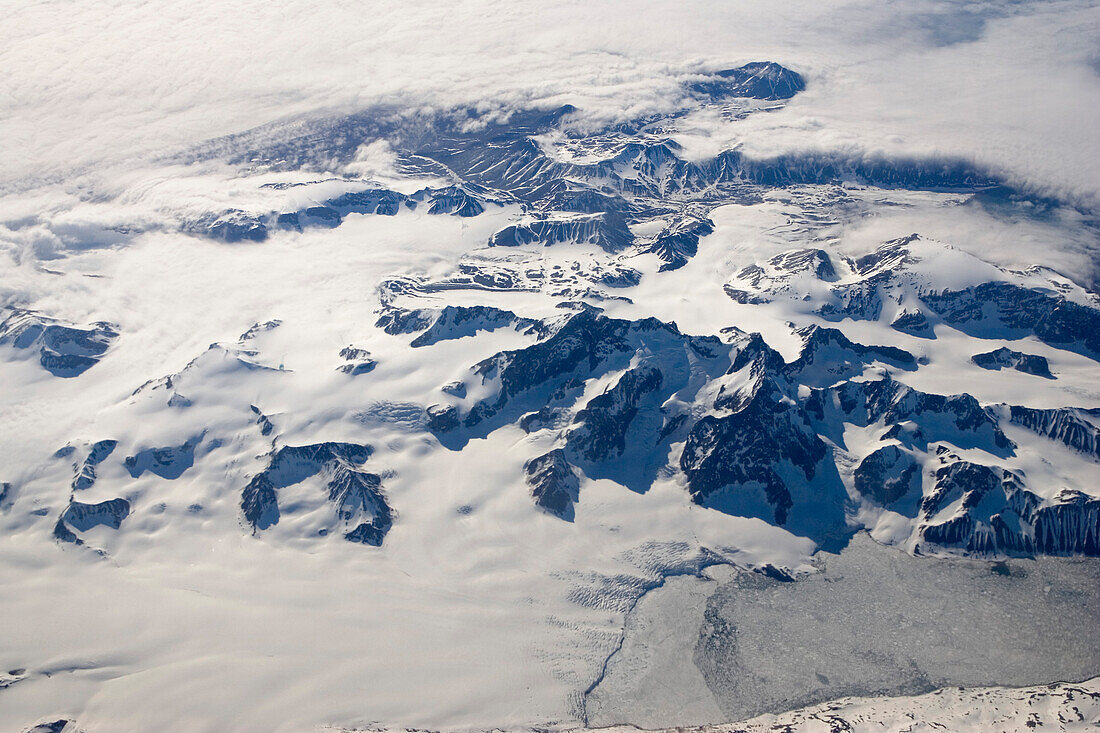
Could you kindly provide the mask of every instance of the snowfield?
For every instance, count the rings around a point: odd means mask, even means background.
[[[965,8],[926,2],[898,16],[858,4],[783,10],[641,7],[628,13],[464,4],[445,20],[426,8],[259,7],[236,8],[254,23],[256,53],[245,57],[212,8],[209,55],[196,55],[185,37],[195,20],[152,2],[94,11],[29,3],[1,39],[13,110],[0,129],[0,401],[0,728],[19,731],[612,730],[697,728],[701,731],[1085,728],[1099,724],[1100,320],[1095,61],[1084,36],[1100,22],[1091,4]],[[512,72],[498,63],[530,20],[540,26]],[[180,31],[133,50],[133,37],[169,21]],[[175,92],[156,82],[175,64]]]

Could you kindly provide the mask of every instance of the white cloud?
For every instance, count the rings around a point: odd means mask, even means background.
[[[109,163],[126,167],[131,159],[283,118],[323,111],[352,110],[383,101],[407,105],[572,103],[601,118],[628,116],[677,104],[677,76],[749,60],[773,58],[806,74],[810,87],[782,113],[748,119],[732,133],[754,151],[848,145],[871,151],[966,155],[1011,177],[1095,205],[1100,194],[1093,168],[1100,152],[1093,116],[1100,105],[1100,82],[1093,65],[1100,10],[1091,3],[863,2],[764,4],[754,2],[624,3],[459,2],[441,5],[404,2],[370,3],[242,0],[198,5],[151,1],[74,4],[23,3],[0,31],[1,98],[7,112],[0,117],[1,188],[20,189],[35,181],[75,182]]]

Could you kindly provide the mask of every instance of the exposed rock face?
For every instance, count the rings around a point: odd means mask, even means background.
[[[556,204],[576,200],[576,206],[563,205],[558,211],[623,209],[613,200],[624,193],[650,197],[673,192],[691,192],[700,198],[737,198],[753,185],[777,186],[801,183],[817,184],[856,180],[869,184],[916,188],[973,188],[999,183],[988,173],[958,159],[905,159],[839,154],[796,154],[758,160],[729,150],[708,161],[688,162],[674,156],[675,144],[666,140],[631,143],[618,154],[595,162],[570,162],[549,154],[536,138],[557,129],[577,110],[568,104],[554,110],[536,109],[518,110],[505,122],[471,112],[479,124],[446,116],[431,119],[417,118],[411,125],[379,119],[372,111],[328,121],[300,136],[256,145],[254,140],[244,141],[237,162],[261,162],[276,169],[353,160],[361,140],[392,139],[401,149],[401,163],[408,172],[457,177],[466,192],[484,201],[488,191],[502,191],[535,210],[554,209]],[[805,87],[798,73],[771,62],[758,62],[698,77],[686,89],[696,100],[717,102],[735,97],[776,101],[791,97]],[[637,133],[653,121],[652,117],[614,126],[607,133]]]
[[[1047,554],[1100,556],[1100,501],[1079,491],[1067,490],[1059,495],[1053,503],[1040,507],[1024,518],[1033,527],[1034,545],[1027,544],[1025,532],[1016,533],[1017,551],[1023,554]]]
[[[948,323],[971,335],[995,337],[1007,333],[1012,336],[1032,335],[1050,345],[1075,351],[1100,360],[1100,310],[1075,303],[1060,295],[1046,293],[1005,282],[989,282],[963,290],[924,295],[924,300]]]
[[[1012,472],[959,460],[937,471],[932,493],[927,495],[921,505],[922,521],[918,530],[922,543],[964,550],[977,555],[1081,554],[1095,556],[1100,555],[1100,501],[1076,491],[1065,491],[1049,503],[1024,488],[1021,477]]]
[[[924,313],[918,309],[903,308],[890,324],[892,328],[911,335],[923,338],[934,338],[934,332],[932,327]]]
[[[89,504],[72,501],[61,516],[61,520],[78,532],[84,532],[96,526],[104,525],[116,530],[120,528],[122,521],[130,514],[130,503],[124,499],[118,498],[94,504]]]
[[[482,202],[460,187],[453,186],[440,189],[432,190],[426,194],[428,213],[434,215],[454,215],[462,217],[472,217],[483,213],[485,209]]]
[[[526,462],[524,469],[527,482],[531,487],[532,495],[537,505],[548,512],[568,521],[572,521],[574,514],[574,506],[579,496],[579,484],[576,474],[560,448]]]
[[[118,440],[103,440],[92,445],[88,455],[77,471],[72,484],[72,489],[76,491],[89,488],[96,482],[96,466],[109,457],[118,445]]]
[[[499,378],[500,390],[495,401],[478,403],[469,413],[465,422],[470,427],[494,416],[508,405],[513,398],[536,387],[549,387],[553,390],[570,375],[586,365],[588,373],[594,371],[600,363],[616,354],[626,354],[630,349],[625,337],[630,326],[628,322],[614,320],[584,310],[570,318],[547,339],[521,350],[503,352],[482,362],[475,367],[475,373],[484,378]]]
[[[914,459],[911,453],[904,451],[896,445],[888,445],[874,451],[861,462],[854,472],[854,486],[860,494],[870,497],[880,505],[890,508],[897,508],[897,504],[904,498],[920,491],[920,466]]]
[[[845,258],[830,243],[830,214],[861,215],[838,182],[969,192],[993,179],[964,161],[887,159],[839,154],[795,154],[759,159],[733,149],[703,160],[686,155],[659,118],[631,121],[590,136],[559,124],[576,110],[521,110],[505,123],[471,110],[462,121],[420,118],[411,132],[357,115],[335,123],[330,135],[275,143],[249,157],[277,169],[316,155],[338,163],[364,139],[393,139],[400,169],[456,182],[407,194],[346,178],[306,183],[322,193],[294,211],[248,212],[235,208],[185,222],[185,230],[226,241],[257,241],[292,230],[336,228],[352,215],[395,216],[403,211],[474,218],[500,203],[512,219],[488,241],[495,249],[466,253],[449,274],[398,274],[381,283],[379,328],[416,349],[512,328],[530,345],[497,353],[416,402],[378,401],[353,416],[416,433],[426,428],[449,450],[513,424],[519,450],[532,447],[524,474],[539,508],[572,519],[582,480],[608,479],[642,493],[660,476],[685,483],[693,501],[724,512],[763,519],[820,542],[846,533],[858,507],[906,528],[924,550],[1092,552],[1094,500],[1084,493],[1051,494],[1010,471],[1017,449],[1001,429],[1007,419],[1091,457],[1100,457],[1097,416],[1087,410],[984,407],[972,395],[934,395],[907,387],[896,375],[919,368],[914,354],[899,348],[856,343],[838,329],[803,324],[873,319],[893,327],[899,344],[953,329],[979,338],[1035,338],[1100,359],[1097,297],[1042,270],[1009,271],[913,234],[890,241],[863,257]],[[673,323],[607,317],[645,308],[629,296],[646,293],[657,256],[661,273],[686,266],[715,228],[712,213],[719,205],[762,202],[766,198],[801,228],[798,247],[742,269],[725,285],[729,297],[743,305],[778,303],[803,345],[789,363],[759,335],[723,328],[723,338],[685,335]],[[350,541],[379,546],[395,521],[378,474],[363,470],[371,448],[347,443],[319,443],[275,449],[242,490],[242,516],[255,533],[287,524],[288,488],[313,478],[327,487],[318,504],[333,514],[330,525]],[[793,96],[806,86],[800,75],[775,63],[763,62],[694,77],[685,98],[723,115],[747,114]],[[0,324],[0,343],[40,349],[43,367],[79,373],[104,354],[117,333],[106,323],[81,330],[20,310]],[[262,359],[263,333],[279,324],[271,320],[249,328],[235,345],[215,345],[181,372],[145,385],[169,390],[175,417],[194,418],[205,406],[175,392],[183,376],[212,361],[233,370],[276,370]],[[193,465],[198,438],[179,446],[135,447],[124,463],[131,476],[177,477]],[[1045,360],[1008,349],[975,355],[975,364],[1050,376]],[[74,491],[90,488],[115,441],[102,441],[75,470]],[[369,351],[349,345],[332,366],[349,375],[367,374],[377,366]],[[551,297],[561,316],[537,320],[518,315],[519,309]],[[274,422],[252,404],[244,431],[272,436]],[[486,305],[443,305],[456,289],[466,303],[479,292],[517,311]],[[844,200],[838,208],[801,208],[798,197]],[[532,258],[529,245],[577,244]],[[74,502],[70,512],[79,524],[98,514]],[[57,534],[77,540],[73,522],[62,519]],[[731,308],[731,317],[748,324],[747,309]],[[573,263],[556,256],[587,248]],[[409,306],[423,296],[434,307]],[[966,462],[944,451],[966,451]]]
[[[814,311],[830,321],[889,319],[894,329],[925,338],[934,338],[933,326],[940,322],[978,338],[1013,339],[1031,335],[1053,346],[1100,359],[1100,311],[1094,296],[1040,269],[1017,272],[997,268],[947,246],[924,240],[915,234],[882,244],[875,252],[845,263],[845,272],[840,275],[832,265],[819,270],[809,266],[811,250],[795,250],[777,256],[765,264],[745,267],[726,286],[727,295],[741,304],[759,304],[781,299],[823,302]],[[956,266],[974,271],[976,280],[985,277],[989,280],[966,288],[937,289],[935,265],[927,264],[946,259]],[[991,369],[998,363],[1045,376],[1040,358],[995,351],[975,358]]]
[[[376,367],[377,363],[371,356],[370,352],[366,350],[353,347],[349,345],[340,351],[339,356],[347,362],[339,366],[338,371],[354,376],[368,373]]]
[[[575,420],[578,426],[569,434],[568,442],[570,447],[586,460],[594,462],[604,461],[621,456],[626,449],[626,439],[627,431],[638,412],[639,401],[662,386],[663,376],[660,370],[650,365],[642,365],[625,372],[611,388],[589,401],[583,410],[577,413]]]
[[[374,188],[346,192],[316,205],[310,205],[296,211],[250,213],[236,209],[207,214],[184,221],[180,228],[185,232],[231,243],[265,241],[275,229],[290,229],[300,231],[307,228],[334,228],[340,226],[348,214],[364,214],[394,216],[402,210],[410,211],[421,207],[431,215],[477,216],[485,211],[485,202],[461,186],[450,186],[438,189],[426,188],[411,194],[404,194],[386,189]]]
[[[408,200],[406,196],[394,191],[383,189],[367,189],[343,194],[326,202],[326,205],[344,215],[352,213],[395,216]]]
[[[613,270],[605,270],[596,275],[594,279],[598,283],[611,288],[627,288],[635,286],[639,284],[641,280],[641,273],[632,268],[624,267],[620,267]]]
[[[437,404],[426,407],[427,425],[430,430],[437,433],[450,431],[456,429],[460,424],[460,418],[457,408],[452,405],[444,405]]]
[[[140,477],[145,471],[149,471],[163,478],[170,479],[176,479],[194,464],[195,447],[201,442],[201,435],[187,441],[179,446],[171,446],[160,448],[148,448],[126,458],[124,464],[127,470],[134,479]]]
[[[755,264],[744,267],[724,289],[733,300],[743,304],[760,304],[771,302],[776,296],[796,293],[800,283],[808,279],[832,283],[837,279],[837,273],[832,259],[828,253],[819,249],[798,249],[778,254],[763,264]]]
[[[336,505],[339,518],[344,521],[355,524],[355,528],[345,534],[346,540],[379,547],[393,524],[393,513],[382,492],[382,481],[378,475],[354,470],[343,464],[334,463],[331,468],[331,478],[329,482],[329,501]],[[359,521],[365,517],[370,517],[368,521]]]
[[[1100,461],[1100,410],[1085,410],[1069,408],[1049,409],[1037,409],[1018,406],[1010,406],[1010,422],[1020,425]]]
[[[818,279],[826,281],[833,281],[837,279],[836,269],[829,254],[822,249],[802,249],[782,253],[772,258],[769,262],[770,267],[777,273],[784,273],[788,276],[804,273],[810,273]]]
[[[531,319],[521,318],[512,312],[489,306],[448,306],[438,309],[426,309],[406,310],[393,306],[386,307],[376,324],[386,332],[395,335],[423,331],[409,344],[413,347],[424,347],[443,341],[473,336],[482,331],[492,331],[502,328],[512,327],[529,332],[538,323]]]
[[[805,89],[805,83],[801,75],[774,62],[753,62],[740,67],[719,71],[709,80],[692,83],[689,88],[694,92],[716,100],[731,97],[744,97],[765,100],[781,100],[788,99]]]
[[[876,362],[889,365],[902,370],[911,371],[917,368],[915,357],[909,352],[895,347],[881,346],[867,346],[853,342],[837,329],[810,326],[795,332],[803,339],[803,349],[798,359],[782,368],[784,374],[805,384],[829,384],[863,374],[867,365]]]
[[[387,333],[393,335],[412,333],[423,330],[429,327],[437,316],[437,312],[427,309],[407,310],[391,307],[384,310],[375,325]]]
[[[242,508],[246,521],[258,530],[264,530],[278,523],[280,514],[274,486],[266,472],[262,472],[253,477],[242,493]]]
[[[68,378],[80,376],[99,361],[119,334],[115,325],[104,322],[97,322],[84,328],[61,322],[29,310],[9,309],[8,314],[0,324],[0,346],[9,345],[17,349],[38,350],[40,365],[55,376]]]
[[[807,484],[815,479],[819,464],[826,456],[826,446],[814,431],[803,410],[786,400],[775,382],[760,371],[752,387],[727,416],[704,416],[690,429],[679,465],[687,477],[692,499],[698,503],[713,505],[725,499],[734,501],[734,513],[742,513],[740,497],[729,493],[763,491],[770,516],[761,517],[781,525],[786,523],[794,504],[790,484],[796,470]],[[751,517],[758,511],[750,508],[747,512]]]
[[[260,409],[255,405],[250,405],[251,412],[256,415],[256,423],[260,428],[261,435],[266,436],[270,435],[274,429],[274,425],[268,416],[264,415]]]
[[[994,454],[1002,454],[1015,448],[999,426],[995,417],[968,394],[946,396],[920,392],[889,378],[875,381],[847,382],[829,389],[813,390],[806,404],[807,412],[819,422],[836,425],[843,421],[860,426],[879,424],[890,425],[912,421],[921,426],[921,438],[925,441],[945,440],[961,447],[980,447]]]
[[[185,232],[231,243],[247,241],[258,242],[265,241],[269,233],[262,217],[237,210],[227,210],[220,213],[213,213],[185,221],[181,228]]]
[[[438,342],[472,336],[482,331],[493,331],[501,328],[512,327],[528,330],[535,324],[534,320],[517,317],[513,312],[485,306],[464,307],[460,306],[446,306],[440,310],[428,328],[409,344],[414,347],[428,346]]]
[[[1005,368],[1011,368],[1021,372],[1053,379],[1048,362],[1044,357],[1026,354],[1003,347],[993,351],[974,355],[971,360],[980,367],[991,370],[999,370]]]
[[[613,212],[603,212],[594,214],[578,214],[538,220],[523,224],[509,226],[493,235],[489,244],[495,247],[511,247],[534,243],[549,246],[556,243],[569,242],[591,244],[609,252],[619,251],[633,243],[634,238],[623,217]]]
[[[697,254],[700,240],[714,231],[714,223],[708,218],[702,219],[688,219],[670,226],[660,233],[647,250],[654,253],[664,262],[658,270],[661,272],[679,269]]]
[[[558,447],[526,463],[525,473],[537,505],[557,516],[571,519],[579,494],[579,477],[609,478],[629,488],[645,491],[654,479],[653,466],[642,466],[677,441],[684,441],[676,462],[694,502],[732,514],[757,517],[828,544],[850,534],[845,514],[851,510],[834,446],[843,447],[845,430],[859,429],[888,442],[859,459],[852,474],[854,492],[865,500],[912,518],[917,546],[981,553],[1024,552],[1032,529],[989,543],[981,526],[996,527],[991,514],[983,520],[945,515],[963,497],[1000,497],[1000,506],[1020,501],[1022,487],[998,489],[1001,472],[1019,484],[1019,477],[995,467],[953,468],[939,478],[939,488],[922,497],[922,467],[946,445],[1008,458],[1017,449],[1000,428],[998,408],[985,408],[969,395],[936,395],[915,390],[893,379],[888,370],[910,371],[918,367],[912,354],[898,348],[858,344],[833,328],[803,328],[801,355],[788,363],[757,334],[733,335],[731,343],[682,335],[672,326],[651,320],[623,321],[585,308],[564,319],[535,327],[542,338],[527,348],[499,353],[472,368],[471,378],[492,386],[475,400],[453,391],[456,402],[427,409],[429,429],[442,437],[482,435],[510,422],[530,433],[551,431]],[[1092,446],[1092,420],[1078,415],[1042,416],[1020,412],[1017,419],[1030,421],[1081,448]],[[1088,522],[1089,501],[1050,503],[1028,492],[1026,522],[1065,521],[1075,511]],[[1092,547],[1088,531],[1077,540],[1066,534],[1070,547]],[[879,378],[867,378],[869,364],[888,369]],[[802,260],[815,272],[822,261],[811,253]],[[595,395],[584,387],[593,379],[605,380]],[[688,413],[675,405],[685,398],[696,406]],[[1042,547],[1058,547],[1056,540],[1044,540]]]
[[[67,733],[80,733],[77,729],[74,721],[67,719],[59,719],[54,721],[40,723],[26,730],[24,733]]]
[[[357,444],[327,442],[318,444],[282,447],[272,454],[267,468],[254,476],[242,492],[242,511],[247,522],[257,531],[268,529],[280,521],[278,490],[320,474],[327,480],[327,500],[334,506],[336,523],[349,528],[343,536],[350,541],[379,547],[393,523],[393,512],[382,490],[382,477],[358,468],[372,455],[371,447]]]

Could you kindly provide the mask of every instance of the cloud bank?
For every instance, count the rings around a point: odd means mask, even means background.
[[[1100,154],[1094,114],[1100,107],[1100,76],[1096,71],[1100,8],[1092,2],[808,2],[566,3],[469,1],[442,5],[416,2],[355,3],[344,0],[186,4],[153,1],[82,4],[22,3],[0,30],[0,63],[6,71],[0,86],[0,148],[4,161],[0,190],[15,192],[45,186],[104,188],[106,181],[152,155],[283,118],[349,111],[387,102],[411,108],[572,103],[599,119],[623,118],[674,107],[683,76],[748,60],[773,59],[798,70],[808,78],[808,90],[778,114],[752,117],[723,131],[723,139],[761,154],[810,149],[848,149],[873,153],[962,155],[1004,173],[1005,177],[1093,207],[1100,201],[1100,187],[1093,170]]]

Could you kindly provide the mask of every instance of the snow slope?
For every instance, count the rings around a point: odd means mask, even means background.
[[[710,68],[677,82],[676,104],[599,127],[570,105],[448,111],[371,107],[223,137],[171,155],[62,210],[35,210],[33,195],[11,196],[5,219],[0,338],[0,609],[14,631],[0,638],[0,720],[19,729],[45,719],[73,719],[85,730],[290,730],[406,726],[440,729],[588,725],[588,697],[604,679],[638,600],[675,577],[702,578],[719,566],[781,583],[816,573],[815,552],[842,550],[857,531],[916,555],[981,557],[1100,556],[1100,393],[1096,389],[1100,311],[1092,275],[1096,224],[1074,200],[1030,194],[992,167],[959,156],[725,149],[695,156],[674,138],[708,113],[728,124],[765,116],[811,88],[796,71],[769,62]],[[1050,375],[984,368],[973,357],[1001,348],[1046,360]],[[1024,682],[1049,682],[1080,669],[1052,660]],[[1020,231],[1028,246],[1004,242],[1004,231]],[[1045,256],[1051,242],[1081,243]]]

